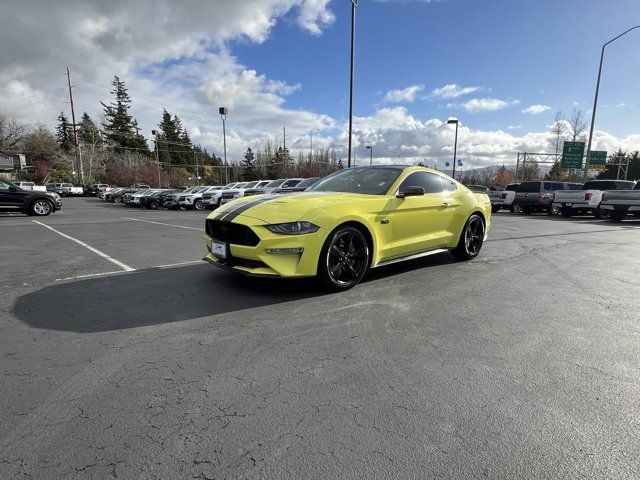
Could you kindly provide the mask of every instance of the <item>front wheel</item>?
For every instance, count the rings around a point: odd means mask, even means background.
[[[32,203],[29,209],[29,214],[35,216],[48,216],[54,209],[53,204],[49,201],[45,199],[38,199]]]
[[[337,228],[328,238],[321,251],[318,267],[318,277],[322,284],[327,288],[334,291],[343,291],[351,288],[360,282],[369,267],[370,259],[370,252],[366,239],[359,229],[348,226]]]
[[[202,200],[199,199],[195,201],[194,204],[193,208],[198,211],[203,210],[204,208],[204,204]]]
[[[558,207],[550,206],[547,209],[547,214],[550,216],[556,215],[559,213],[559,209]]]
[[[158,201],[154,200],[151,200],[146,204],[146,208],[154,210],[158,208]]]
[[[481,216],[477,214],[473,214],[468,219],[463,229],[457,247],[451,252],[458,260],[470,260],[476,257],[480,252],[484,241],[485,231],[485,225]]]
[[[512,204],[510,208],[510,212],[516,214],[518,214],[522,213],[522,207],[519,205],[514,205]]]

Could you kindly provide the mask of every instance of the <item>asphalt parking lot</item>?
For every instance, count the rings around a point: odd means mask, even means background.
[[[0,478],[248,478],[637,478],[640,471],[640,278],[640,220],[615,224],[591,219],[495,214],[491,234],[479,258],[462,264],[446,254],[375,270],[361,284],[346,293],[324,294],[312,282],[251,280],[218,270],[200,261],[204,253],[202,226],[207,212],[136,210],[91,199],[65,198],[63,210],[46,218],[0,215],[0,349],[1,367]]]

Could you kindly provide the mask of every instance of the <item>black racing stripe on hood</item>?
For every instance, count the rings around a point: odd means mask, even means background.
[[[276,198],[280,197],[276,195],[269,195],[244,203],[236,208],[215,218],[217,219],[227,221],[232,221],[238,216],[257,205],[261,204]]]

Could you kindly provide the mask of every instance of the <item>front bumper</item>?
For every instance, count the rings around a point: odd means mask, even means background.
[[[320,252],[328,234],[327,230],[319,229],[316,233],[301,235],[282,235],[272,233],[264,227],[264,222],[250,217],[238,216],[232,222],[249,227],[259,239],[259,243],[255,246],[239,245],[232,243],[228,245],[228,258],[224,259],[216,257],[211,251],[212,237],[205,233],[205,241],[208,253],[203,260],[224,269],[247,275],[266,277],[289,277],[298,278],[315,276]],[[303,248],[302,253],[266,253],[271,249],[296,249]]]

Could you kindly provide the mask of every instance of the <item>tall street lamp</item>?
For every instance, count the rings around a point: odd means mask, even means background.
[[[315,131],[319,131],[319,128],[313,128],[310,132],[310,155],[311,161],[313,158],[313,132]]]
[[[366,149],[370,150],[370,166],[372,166],[372,161],[373,147],[371,146],[366,146]]]
[[[227,161],[226,140],[226,118],[229,110],[225,107],[219,107],[219,113],[221,117],[223,126],[223,141],[224,155],[225,177],[225,184],[229,184],[228,177],[228,165]]]
[[[158,144],[159,140],[159,132],[155,130],[152,130],[152,135],[154,136],[155,142],[155,151],[157,164],[158,182],[158,188],[162,188],[161,181],[161,176],[159,158]]]
[[[592,111],[592,116],[586,157],[583,177],[585,183],[587,180],[588,170],[589,166],[594,126],[597,104],[604,56],[606,46],[623,36],[635,29],[640,28],[640,24],[636,26],[632,27],[605,43],[602,47],[596,88],[594,101],[594,105]]]
[[[352,7],[351,8],[351,39],[350,62],[350,80],[349,103],[349,128],[348,151],[348,167],[351,167],[352,137],[352,128],[353,106],[353,94],[354,72],[354,58],[355,36],[355,14],[358,4],[358,0],[351,0]],[[355,158],[354,163],[355,165]]]
[[[446,124],[455,124],[456,127],[455,132],[454,150],[453,165],[452,177],[455,179],[456,162],[457,152],[457,144],[458,128],[459,120],[457,119],[449,119]]]

